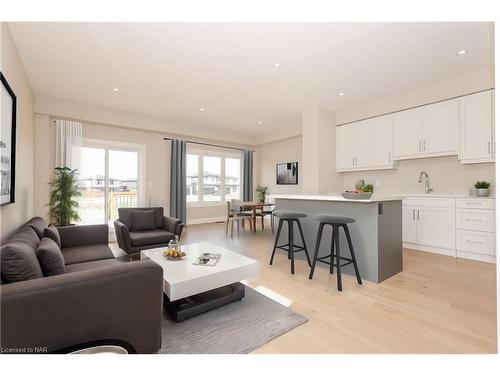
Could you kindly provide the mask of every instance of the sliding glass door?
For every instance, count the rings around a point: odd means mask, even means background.
[[[81,160],[79,178],[79,189],[82,195],[78,199],[81,224],[91,224],[106,223],[113,227],[113,221],[118,218],[118,208],[127,207],[136,207],[141,205],[142,192],[141,163],[143,153],[140,146],[135,147],[115,144],[111,145],[96,141],[87,140],[81,150]]]

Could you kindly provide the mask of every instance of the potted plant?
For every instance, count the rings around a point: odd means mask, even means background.
[[[77,170],[72,170],[67,167],[56,167],[54,171],[54,178],[50,183],[52,190],[50,194],[49,207],[50,222],[57,226],[67,226],[80,219],[77,211],[78,203],[74,198],[81,195],[77,183]]]
[[[474,185],[476,189],[476,196],[481,197],[485,197],[489,195],[489,191],[490,183],[485,181],[477,181],[475,185]]]
[[[263,186],[259,185],[256,190],[257,194],[257,198],[260,203],[264,203],[265,201],[266,194],[268,190],[268,188]]]
[[[373,193],[374,189],[372,184],[365,184],[362,189],[364,193],[365,192],[369,192]]]

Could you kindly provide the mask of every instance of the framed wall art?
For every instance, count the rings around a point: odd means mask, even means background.
[[[0,179],[1,183],[0,192],[0,207],[15,202],[15,156],[16,152],[15,148],[16,144],[16,109],[17,99],[14,93],[3,74],[0,72],[1,87],[0,98],[0,107],[1,111],[0,124]]]

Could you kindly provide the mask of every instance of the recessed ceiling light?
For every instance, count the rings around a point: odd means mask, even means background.
[[[341,92],[340,91],[339,96],[343,97],[341,96],[344,96],[344,94],[345,93]]]
[[[113,88],[113,89],[114,92],[118,92],[120,90],[117,88]]]
[[[205,108],[201,107],[203,108],[200,108],[200,111],[203,112],[205,111]]]
[[[463,55],[468,51],[465,49],[461,50],[460,50],[456,53],[459,55]]]
[[[275,68],[279,68],[280,67],[280,63],[279,62],[275,62],[274,65]]]
[[[262,121],[258,121],[258,125],[262,125]]]

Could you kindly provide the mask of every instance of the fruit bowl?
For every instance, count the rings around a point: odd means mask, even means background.
[[[186,255],[186,253],[182,251],[172,250],[166,250],[163,252],[163,256],[167,258],[167,260],[175,261],[180,260]]]
[[[342,193],[342,197],[343,197],[346,199],[361,200],[365,200],[370,199],[373,194],[373,192],[361,192],[351,191],[347,191]]]

